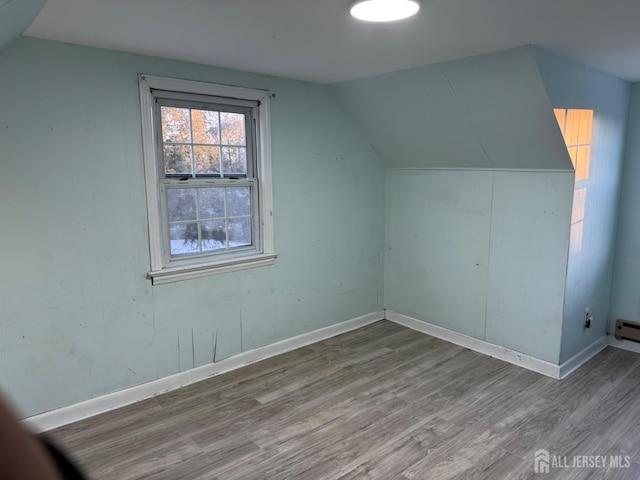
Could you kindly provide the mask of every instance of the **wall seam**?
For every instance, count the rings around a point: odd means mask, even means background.
[[[491,249],[493,229],[493,213],[494,197],[495,175],[494,171],[491,176],[492,181],[491,190],[491,199],[489,221],[489,236],[488,241],[487,264],[487,276],[485,296],[484,328],[483,338],[486,342],[487,330],[488,306],[489,300],[489,289],[491,261]]]
[[[441,66],[440,70],[445,78],[453,94],[461,108],[461,112],[471,128],[471,131],[481,147],[485,155],[487,161],[492,168],[493,166],[491,160],[487,151],[473,123],[467,114],[467,110],[464,106],[455,89],[451,81],[444,70]]]

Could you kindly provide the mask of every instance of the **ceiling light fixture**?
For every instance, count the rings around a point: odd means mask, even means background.
[[[350,14],[357,19],[370,22],[389,22],[404,19],[414,15],[419,11],[420,7],[419,3],[414,0],[358,0],[350,7]]]

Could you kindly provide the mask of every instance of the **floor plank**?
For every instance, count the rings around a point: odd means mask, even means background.
[[[454,479],[538,479],[533,468],[533,453],[545,448],[553,455],[629,455],[629,468],[591,468],[557,469],[539,478],[580,479],[640,479],[640,355],[608,347],[565,381],[557,381],[383,320],[367,327],[308,346],[187,387],[49,432],[49,436],[67,451],[87,473],[89,478],[246,480],[257,479]]]

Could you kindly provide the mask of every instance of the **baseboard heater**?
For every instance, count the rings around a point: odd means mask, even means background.
[[[640,343],[640,323],[633,322],[620,319],[618,319],[616,323],[615,332],[615,338],[619,340],[631,340]]]

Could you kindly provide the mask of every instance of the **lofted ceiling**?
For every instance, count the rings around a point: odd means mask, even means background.
[[[640,0],[421,0],[422,9],[417,16],[405,21],[387,24],[370,24],[353,20],[348,13],[350,0],[48,0],[25,34],[34,37],[227,67],[248,71],[323,83],[332,83],[530,44],[534,44],[630,81],[640,81]]]

